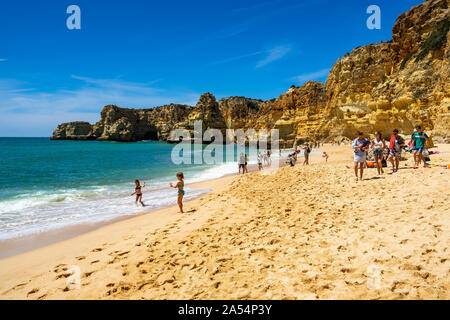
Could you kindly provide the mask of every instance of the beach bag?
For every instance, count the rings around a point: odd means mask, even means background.
[[[429,152],[428,149],[424,148],[423,152],[422,153],[424,157],[428,157],[429,156]]]

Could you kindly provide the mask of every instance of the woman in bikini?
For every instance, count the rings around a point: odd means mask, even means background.
[[[136,205],[138,202],[139,201],[143,207],[145,206],[142,200],[142,188],[144,188],[146,183],[144,181],[144,183],[141,187],[140,182],[140,181],[136,179],[135,182],[135,192],[130,195],[132,196],[136,194]]]
[[[178,188],[178,204],[180,209],[180,213],[184,213],[183,210],[183,204],[182,202],[184,194],[184,176],[182,172],[178,172],[176,175],[176,176],[178,180],[177,184],[170,183],[170,186],[174,188]]]

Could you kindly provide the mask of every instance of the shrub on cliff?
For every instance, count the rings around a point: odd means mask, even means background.
[[[450,26],[450,19],[445,19],[439,23],[435,30],[425,42],[422,46],[421,50],[416,58],[416,62],[423,60],[427,56],[429,52],[440,48],[446,44],[447,36]]]

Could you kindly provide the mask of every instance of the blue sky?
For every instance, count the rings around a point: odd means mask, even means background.
[[[210,1],[93,0],[49,1],[1,0],[0,5],[0,136],[50,136],[57,123],[79,120],[94,122],[99,120],[99,113],[105,104],[116,104],[123,107],[150,107],[170,103],[184,103],[195,105],[200,94],[209,91],[219,98],[235,95],[264,99],[274,98],[286,91],[291,84],[300,85],[308,80],[325,81],[328,70],[338,58],[358,46],[390,39],[392,27],[398,15],[424,1],[410,0],[361,0],[347,1],[311,0]],[[74,4],[81,8],[81,30],[68,30],[66,26],[67,7]],[[367,7],[374,4],[381,8],[381,30],[370,30],[366,27]]]

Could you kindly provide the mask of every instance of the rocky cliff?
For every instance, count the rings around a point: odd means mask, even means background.
[[[115,106],[105,106],[101,114],[101,120],[92,126],[85,122],[72,122],[58,126],[51,139],[92,139],[125,141],[152,140],[179,141],[173,135],[174,129],[187,129],[192,133],[194,121],[203,120],[203,129],[216,128],[223,132],[227,129],[279,129],[281,146],[290,146],[308,140],[335,140],[353,137],[357,129],[370,134],[377,130],[388,136],[394,127],[405,133],[410,133],[415,125],[420,124],[438,140],[450,141],[450,100],[449,63],[450,59],[449,0],[429,0],[399,16],[393,28],[391,41],[359,47],[339,58],[330,71],[325,84],[318,82],[308,82],[300,87],[293,86],[278,98],[266,101],[237,97],[224,98],[217,101],[211,93],[203,94],[195,107],[184,105],[169,105],[147,109],[126,109]]]
[[[449,41],[449,0],[430,0],[399,16],[393,28],[393,36],[391,41],[357,48],[337,61],[332,68],[326,82],[327,105],[325,113],[330,120],[324,122],[318,133],[323,136],[350,136],[357,130],[372,132],[376,130],[388,133],[395,127],[404,132],[411,132],[414,125],[420,124],[437,137],[448,140],[450,138],[449,113],[450,102],[449,97],[449,62],[450,56]]]

